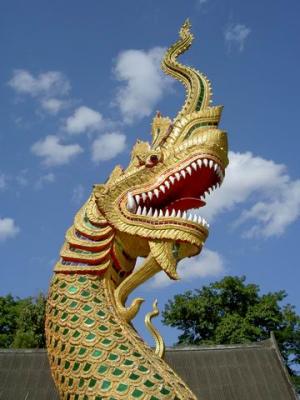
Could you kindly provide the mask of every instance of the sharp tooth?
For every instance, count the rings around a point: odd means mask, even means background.
[[[152,208],[151,206],[148,212],[147,216],[152,216]]]
[[[178,182],[180,179],[180,175],[177,171],[175,174],[175,176]]]
[[[189,174],[190,176],[192,174],[192,170],[190,166],[189,165],[186,169],[186,170]]]
[[[129,192],[127,195],[127,209],[131,211],[134,211],[136,207],[136,204],[134,199],[131,193]]]
[[[200,198],[200,200],[205,201],[205,196],[203,194]]]
[[[169,217],[169,210],[167,209],[165,213],[165,217]]]
[[[155,209],[153,215],[154,218],[158,216],[158,213],[157,209]]]
[[[142,211],[142,215],[145,216],[147,215],[147,210],[145,206]]]
[[[165,186],[164,185],[160,185],[159,188],[164,194],[165,192]]]
[[[143,200],[144,203],[147,197],[147,194],[143,192],[141,195]]]
[[[167,179],[164,183],[164,184],[167,188],[168,190],[170,188],[170,184],[168,180]]]
[[[193,222],[197,222],[198,220],[198,219],[197,215],[194,215],[193,220]]]
[[[153,195],[153,194],[150,190],[147,194],[151,202]]]
[[[170,176],[169,179],[172,185],[173,183],[174,185],[175,179],[173,176]]]
[[[221,184],[224,178],[223,172],[222,171],[220,167],[219,167],[217,171],[217,173],[220,179]]]
[[[139,206],[136,213],[137,215],[141,215],[142,211],[141,207]]]
[[[159,217],[163,217],[163,212],[160,208],[159,215]]]
[[[194,170],[197,170],[197,166],[196,162],[193,162],[191,165]]]
[[[199,159],[197,161],[198,166],[201,168],[202,166],[202,161],[203,160]]]
[[[218,164],[216,162],[214,165],[214,171],[217,171],[218,167]]]
[[[173,217],[177,216],[176,215],[176,213],[174,209],[173,209],[170,216]]]
[[[213,160],[209,160],[209,167],[212,168],[214,164]]]
[[[193,220],[193,215],[191,214],[188,215],[188,220],[191,221]]]
[[[180,173],[183,177],[184,179],[186,176],[186,172],[183,170],[181,170]]]
[[[204,196],[209,195],[209,191],[205,191]]]
[[[181,212],[179,209],[176,216],[177,218],[181,218]]]
[[[208,161],[205,157],[203,160],[203,164],[205,165],[206,168],[208,165]]]
[[[182,215],[182,218],[186,219],[187,218],[187,214],[185,210]]]
[[[140,200],[141,196],[140,198],[140,195],[135,195],[135,199],[137,204],[139,204]]]
[[[205,219],[203,217],[203,225],[205,225],[208,229],[209,227],[209,225]]]
[[[154,189],[154,194],[155,194],[158,199],[159,197],[159,190],[158,189]]]
[[[198,218],[198,223],[201,224],[202,224],[202,219],[200,215]]]

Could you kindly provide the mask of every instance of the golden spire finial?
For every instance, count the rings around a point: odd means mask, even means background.
[[[190,31],[191,27],[191,24],[189,18],[187,18],[184,22],[180,29],[179,33],[181,37],[182,37],[191,33]]]
[[[183,83],[186,88],[187,94],[185,103],[175,119],[175,121],[182,117],[182,116],[190,114],[195,111],[199,111],[209,107],[211,93],[210,84],[207,78],[200,72],[193,68],[184,65],[178,62],[177,58],[191,46],[194,37],[190,30],[191,26],[188,18],[183,24],[180,30],[180,39],[167,50],[162,61],[162,67],[163,71]]]

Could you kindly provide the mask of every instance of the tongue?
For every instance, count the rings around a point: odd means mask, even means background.
[[[164,210],[167,210],[172,211],[173,209],[177,211],[179,210],[183,211],[194,208],[198,208],[203,207],[206,203],[198,198],[188,197],[184,198],[182,198],[175,201],[169,204],[168,205]]]

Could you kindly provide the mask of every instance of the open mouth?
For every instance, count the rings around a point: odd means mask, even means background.
[[[152,187],[143,192],[133,193],[129,192],[127,196],[127,208],[132,214],[159,219],[170,218],[176,218],[198,224],[208,228],[209,226],[205,219],[197,214],[194,210],[205,206],[205,197],[222,184],[224,174],[222,168],[218,162],[209,156],[204,157],[199,157],[191,161],[179,170],[169,172],[167,176],[160,180],[160,182],[156,187]],[[192,209],[193,211],[187,212]]]

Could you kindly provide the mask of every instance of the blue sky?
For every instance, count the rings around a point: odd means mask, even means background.
[[[161,274],[135,293],[146,298],[141,315],[150,310],[153,299],[157,297],[161,308],[172,295],[207,284],[227,274],[247,276],[247,281],[259,284],[263,292],[285,289],[288,293],[288,301],[300,308],[299,280],[300,190],[299,135],[297,121],[299,110],[299,2],[295,0],[288,2],[267,0],[246,2],[236,0],[140,1],[19,1],[11,0],[0,4],[1,67],[0,72],[0,283],[0,296],[9,293],[20,296],[35,295],[40,291],[46,292],[51,273],[67,228],[72,222],[73,216],[90,192],[93,183],[103,183],[115,164],[127,165],[131,147],[138,137],[144,140],[150,139],[150,123],[157,108],[165,115],[175,116],[184,99],[184,91],[180,84],[165,77],[159,72],[159,61],[164,49],[177,39],[177,33],[186,16],[190,18],[196,39],[190,51],[181,60],[202,70],[212,81],[215,104],[225,104],[221,127],[228,131],[231,163],[223,187],[209,200],[205,215],[212,226],[206,248],[199,258],[189,260],[179,267],[182,281],[170,284]],[[169,345],[176,340],[177,332],[158,324]],[[138,317],[136,325],[144,334],[143,317]]]

